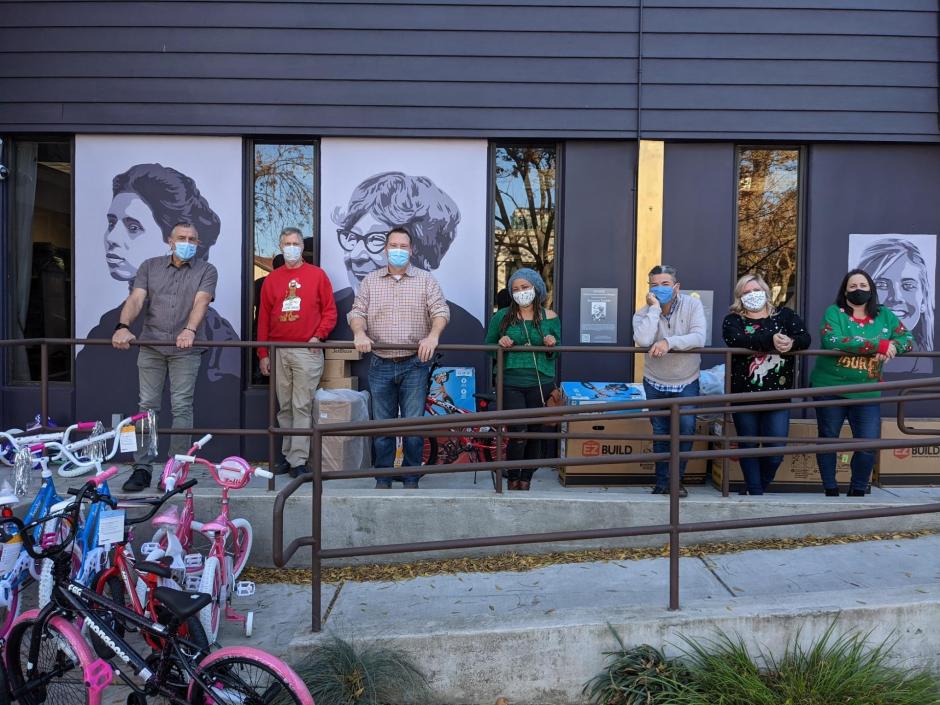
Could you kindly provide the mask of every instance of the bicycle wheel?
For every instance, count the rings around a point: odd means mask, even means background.
[[[209,703],[227,705],[250,703],[313,705],[313,699],[302,680],[287,664],[267,653],[246,647],[228,647],[208,656],[199,666],[199,681],[205,686],[212,689],[210,693],[195,682],[190,686],[189,701],[195,705],[205,705]]]
[[[103,570],[92,578],[91,588],[101,595],[120,605],[130,608],[123,582],[117,575],[113,574],[105,577]],[[91,643],[97,655],[104,659],[109,659],[114,655],[111,649],[95,634],[83,627],[82,633]],[[125,634],[125,625],[106,609],[102,608],[97,611],[98,617],[114,630],[117,635],[123,638]]]
[[[199,612],[199,617],[204,629],[206,636],[211,644],[216,641],[222,616],[223,602],[222,598],[223,586],[225,578],[222,574],[222,566],[216,556],[210,556],[205,562],[198,592],[208,594],[213,597],[213,601]]]
[[[236,534],[233,538],[231,547],[233,556],[233,568],[234,578],[237,580],[247,563],[253,543],[253,533],[251,525],[247,519],[241,518],[234,518],[231,523],[236,527]]]
[[[30,677],[43,681],[39,686],[20,695],[18,702],[28,705],[37,705],[44,702],[53,705],[67,705],[83,703],[87,705],[99,705],[101,694],[85,687],[85,670],[96,660],[93,651],[74,625],[61,617],[56,616],[51,618],[42,633],[38,659]],[[19,617],[11,630],[6,647],[6,655],[10,685],[15,691],[26,683],[28,661],[33,627],[39,611],[33,610]]]
[[[7,605],[0,607],[0,638],[5,638],[9,632],[19,614],[21,605],[20,594],[20,590],[23,584],[17,585],[21,580],[14,578],[11,585],[9,597]]]
[[[437,438],[433,437],[426,438],[424,443],[422,465],[436,465],[438,456],[438,443]]]

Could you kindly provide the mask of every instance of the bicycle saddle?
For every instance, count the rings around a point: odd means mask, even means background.
[[[141,561],[135,564],[136,570],[143,573],[149,573],[164,578],[170,578],[172,574],[170,569],[166,565],[159,563],[148,561]]]
[[[212,602],[212,596],[204,593],[186,592],[162,586],[154,589],[153,596],[175,616],[179,619],[184,621],[197,613]]]
[[[151,520],[151,524],[155,527],[176,526],[179,524],[180,520],[179,512],[175,504],[170,506],[170,507],[160,512]]]

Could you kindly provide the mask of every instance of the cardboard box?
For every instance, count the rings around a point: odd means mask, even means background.
[[[459,413],[453,407],[471,412],[476,410],[475,397],[475,369],[471,367],[437,367],[430,381],[429,396],[437,402],[433,408],[433,414]],[[431,415],[432,412],[426,411],[426,415]]]
[[[322,374],[322,378],[331,379],[336,379],[351,377],[350,362],[342,359],[332,359],[328,358],[324,360],[324,366]]]
[[[819,492],[823,488],[815,454],[783,455],[783,460],[768,491],[773,492]],[[818,437],[816,420],[791,419],[789,430],[789,437],[795,439],[814,439]],[[837,451],[836,479],[842,489],[846,490],[851,477],[851,452]],[[739,460],[729,459],[729,490],[737,493],[745,488]],[[711,460],[711,478],[716,487],[721,488],[723,473],[723,462],[719,459]],[[718,421],[711,425],[711,433],[719,439],[722,435],[722,422]],[[851,432],[847,423],[843,426],[840,438],[851,438]],[[721,448],[717,439],[712,448]],[[731,422],[731,435],[737,435]],[[736,447],[737,443],[732,443],[730,447]]]
[[[335,360],[356,361],[362,359],[362,354],[353,348],[348,349],[325,349],[324,353],[326,360]]]
[[[371,445],[369,437],[359,436],[322,436],[322,468],[323,472],[365,468],[371,466]],[[345,391],[343,395],[352,395],[347,398],[335,399],[326,399],[327,395],[318,392],[314,404],[314,422],[321,425],[349,422],[355,420],[367,420],[369,416],[369,395],[368,391],[356,392]]]
[[[352,376],[353,377],[333,378],[321,377],[319,388],[323,389],[345,389],[358,390],[358,377]]]
[[[887,449],[880,451],[879,468],[879,486],[918,485],[940,485],[940,444],[927,446]],[[882,439],[916,439],[925,437],[905,434],[900,431],[894,418],[882,420]],[[940,419],[907,419],[907,425],[919,429],[931,429],[934,435],[940,437]]]
[[[561,445],[561,456],[570,458],[599,457],[606,455],[652,453],[652,429],[648,418],[588,419],[567,424],[568,433],[586,433],[597,431],[610,435],[643,436],[639,439],[619,440],[615,438],[583,439],[563,439]],[[564,486],[583,485],[651,485],[655,483],[654,461],[646,462],[595,465],[563,466],[560,472],[560,480]],[[691,460],[687,463],[684,484],[700,484],[704,482],[707,468],[707,460]],[[708,433],[707,423],[699,421],[696,430],[697,434],[704,435]],[[708,444],[703,441],[693,444],[693,450],[707,450]]]
[[[645,392],[642,383],[608,382],[562,382],[561,387],[568,399],[568,404],[577,406],[586,405],[597,405],[628,402],[630,401],[645,400]],[[616,413],[631,413],[628,411],[622,411]]]

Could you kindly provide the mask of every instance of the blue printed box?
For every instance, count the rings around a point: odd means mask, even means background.
[[[437,367],[431,376],[429,396],[433,401],[433,413],[441,414],[456,413],[456,409],[461,409],[471,412],[476,411],[475,395],[475,370],[471,367]]]
[[[569,405],[600,405],[642,400],[646,398],[642,383],[610,382],[562,382],[561,387],[567,397]],[[619,413],[630,413],[630,411],[623,411]],[[642,409],[635,409],[634,412]]]

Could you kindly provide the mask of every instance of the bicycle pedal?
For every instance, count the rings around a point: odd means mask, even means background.
[[[255,582],[251,581],[237,581],[235,588],[235,594],[239,597],[249,597],[254,595],[256,590]]]
[[[204,559],[203,554],[194,553],[192,554],[188,554],[184,556],[184,563],[188,572],[201,571],[203,567]]]
[[[141,555],[147,556],[161,549],[158,542],[146,542],[141,545]]]
[[[199,590],[201,583],[201,575],[187,575],[184,583],[186,592],[195,592]]]

